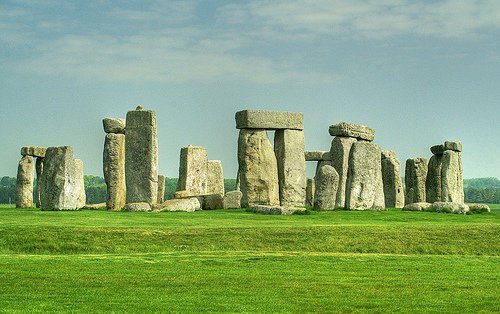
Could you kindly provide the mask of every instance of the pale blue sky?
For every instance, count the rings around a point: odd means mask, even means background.
[[[420,156],[430,158],[429,146],[448,140],[460,140],[464,143],[463,161],[465,178],[493,176],[500,178],[500,1],[452,1],[362,0],[188,1],[88,1],[0,0],[0,175],[16,176],[20,147],[26,145],[72,145],[77,156],[85,161],[85,174],[102,175],[102,150],[104,139],[101,120],[105,117],[123,117],[139,103],[157,112],[158,122],[160,172],[170,177],[177,177],[180,148],[189,144],[206,146],[210,159],[222,159],[226,178],[236,177],[237,132],[233,116],[236,111],[249,108],[304,112],[307,150],[329,150],[331,139],[328,133],[328,125],[343,121],[365,124],[376,130],[375,142],[385,149],[395,150],[403,165],[407,158]]]

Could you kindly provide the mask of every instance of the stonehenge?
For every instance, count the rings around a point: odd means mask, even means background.
[[[405,185],[406,189],[405,194],[405,204],[417,203],[426,201],[426,178],[428,170],[427,160],[422,157],[417,158],[413,158],[406,161],[405,174]]]
[[[18,166],[17,178],[16,197],[17,195],[16,207],[21,208],[31,208],[35,204],[37,208],[40,208],[40,199],[41,195],[40,180],[43,170],[43,163],[46,153],[46,148],[38,146],[26,146],[21,148],[21,153],[22,157]],[[33,200],[33,193],[34,173],[36,169],[36,181],[35,200]]]
[[[339,183],[339,176],[335,168],[330,165],[326,164],[321,167],[317,173],[315,178],[315,182],[314,207],[321,210],[334,210],[336,202],[337,190]]]
[[[400,170],[400,163],[393,151],[382,151],[381,159],[383,184],[385,201],[385,206],[393,208],[404,208],[404,194]]]
[[[107,192],[106,207],[110,210],[120,210],[125,206],[126,200],[125,160],[125,134],[119,133],[106,133],[103,154],[103,169],[104,177],[107,188]]]

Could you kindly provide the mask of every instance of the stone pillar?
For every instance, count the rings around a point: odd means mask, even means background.
[[[37,181],[36,188],[36,194],[35,192],[36,200],[36,208],[40,208],[41,206],[41,191],[40,182],[43,171],[43,165],[44,157],[37,157],[36,160],[36,166],[35,164],[36,170],[36,179],[37,177],[36,183]]]
[[[107,187],[107,194],[106,207],[110,210],[118,211],[124,208],[126,201],[126,191],[125,168],[125,135],[123,134],[107,133],[105,139],[103,157],[103,169],[104,177]]]
[[[442,200],[442,193],[441,189],[442,189],[441,185],[442,179],[441,175],[442,169],[442,153],[439,155],[434,155],[430,158],[428,166],[428,170],[426,178],[426,202],[431,203],[437,202]]]
[[[188,195],[196,196],[197,195],[205,195],[208,191],[208,170],[207,166],[208,156],[204,147],[188,145],[190,146],[181,148],[180,156],[179,179],[177,189],[177,191],[186,191]]]
[[[158,184],[158,152],[156,115],[154,111],[150,110],[145,110],[139,105],[135,110],[127,112],[125,134],[125,167],[126,189],[126,200],[127,204],[137,204],[129,206],[129,210],[142,210],[147,211],[151,209],[151,206],[157,202]]]
[[[358,210],[381,210],[385,209],[385,205],[383,185],[381,165],[381,151],[378,145],[369,142],[361,141],[353,144],[350,152],[348,170],[348,175],[346,187],[346,208]]]
[[[462,163],[459,151],[447,150],[443,153],[442,162],[442,182],[441,186],[442,196],[441,200],[444,202],[452,202],[462,204],[464,204],[463,174],[462,169]]]
[[[84,183],[84,172],[83,161],[79,159],[75,159],[75,180],[76,188],[78,192],[77,205],[77,209],[79,209],[85,207],[86,203],[86,195]]]
[[[274,140],[274,146],[278,167],[279,189],[280,202],[281,206],[304,206],[306,198],[306,164],[304,152],[304,132],[301,130],[285,130],[276,130]]]
[[[315,180],[314,208],[321,210],[332,210],[335,208],[337,191],[339,184],[339,176],[335,168],[330,165],[325,164],[321,167],[316,175]]]
[[[239,134],[238,143],[238,160],[240,172],[240,186],[242,194],[241,207],[248,207],[253,204],[272,205],[279,205],[278,171],[277,166],[277,162],[273,147],[270,142],[266,131],[262,129],[241,129]]]
[[[315,180],[314,178],[312,179],[307,179],[306,192],[306,205],[309,206],[314,206],[314,202],[315,186]]]
[[[349,156],[352,145],[357,142],[356,138],[336,136],[332,141],[330,150],[331,164],[336,170],[339,176],[339,187],[337,191],[336,202],[335,208],[344,208],[346,205],[346,189],[348,168],[349,160]]]
[[[381,162],[382,168],[382,176],[384,189],[385,205],[386,207],[397,208],[404,208],[404,194],[400,170],[400,163],[396,156],[395,152],[389,151],[382,151],[382,158]]]
[[[16,196],[17,196],[16,205],[17,208],[29,208],[33,207],[33,194],[34,172],[34,160],[32,156],[28,156],[24,155],[21,159],[18,165],[17,177]]]
[[[224,178],[222,164],[220,160],[209,160],[207,163],[207,184],[208,194],[218,194],[224,196],[225,192],[224,183]]]
[[[158,175],[158,185],[157,202],[158,204],[162,204],[164,202],[165,184],[165,176],[161,175]]]
[[[405,176],[405,184],[406,188],[405,195],[405,203],[406,205],[414,203],[426,202],[426,180],[428,168],[427,161],[425,158],[415,158],[413,159],[409,159],[406,161]]]

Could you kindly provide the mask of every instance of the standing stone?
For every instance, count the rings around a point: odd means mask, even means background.
[[[223,208],[226,209],[234,209],[241,208],[241,202],[242,194],[240,191],[236,190],[237,191],[230,191],[225,194],[223,198]]]
[[[16,206],[18,208],[29,208],[33,207],[33,194],[34,172],[34,160],[32,156],[26,156],[28,155],[22,157],[18,165],[17,179],[16,194],[17,195]]]
[[[125,159],[126,197],[127,203],[147,203],[151,206],[156,203],[158,190],[158,152],[156,115],[154,111],[150,110],[145,110],[139,105],[136,110],[129,111],[126,118]]]
[[[43,171],[43,165],[44,157],[37,157],[36,160],[36,166],[35,164],[36,170],[36,179],[37,177],[36,183],[36,191],[35,195],[36,199],[36,208],[40,208],[41,206],[41,191],[40,182]]]
[[[241,206],[245,208],[255,204],[270,205],[279,205],[278,171],[277,166],[277,162],[273,147],[270,142],[266,130],[252,129],[242,129],[239,134],[238,145],[238,160],[240,172],[240,186],[242,194]]]
[[[339,187],[337,191],[336,202],[335,208],[344,208],[346,205],[346,189],[347,179],[349,160],[350,151],[352,146],[357,140],[351,137],[345,137],[337,136],[332,140],[330,153],[332,166],[335,168],[339,176]]]
[[[443,158],[441,153],[441,155],[433,155],[430,159],[428,165],[428,170],[426,178],[426,202],[431,203],[437,202],[442,200],[442,178],[441,174],[442,170],[442,162]],[[438,149],[434,148],[434,151],[438,151]],[[438,147],[443,145],[433,146],[434,147]]]
[[[75,179],[76,188],[78,192],[77,204],[77,208],[81,208],[85,207],[86,201],[86,196],[84,182],[84,178],[83,161],[79,159],[75,159],[75,169],[76,181]]]
[[[207,194],[208,190],[208,170],[207,162],[208,156],[204,147],[193,146],[189,145],[189,146],[181,148],[180,156],[179,179],[177,189],[177,191],[187,191],[191,196]]]
[[[41,188],[41,210],[74,210],[78,209],[79,197],[81,202],[81,191],[77,182],[78,177],[76,164],[72,148],[67,145],[62,147],[51,147],[47,148],[46,155],[44,162],[44,167],[40,182]]]
[[[312,179],[307,179],[306,192],[306,205],[309,206],[314,206],[314,202],[315,186],[315,180],[314,178]]]
[[[299,130],[276,130],[274,140],[274,148],[278,165],[279,190],[280,202],[281,206],[304,206],[306,198],[306,164],[304,150],[304,132]]]
[[[157,202],[158,204],[162,204],[164,202],[165,184],[165,176],[161,175],[158,175],[158,185]]]
[[[225,191],[224,188],[224,178],[222,164],[220,160],[211,160],[207,162],[207,184],[208,194],[217,194],[223,196]]]
[[[442,169],[441,173],[442,177],[441,186],[442,195],[441,200],[444,202],[452,202],[460,204],[464,204],[464,195],[463,182],[462,163],[460,153],[452,150],[448,150],[443,153],[442,162]]]
[[[346,208],[358,210],[381,210],[385,209],[385,204],[381,164],[381,151],[378,145],[368,142],[355,142],[351,149],[349,158],[348,175],[346,187]]]
[[[110,133],[106,134],[103,155],[103,169],[104,177],[107,187],[107,194],[106,207],[110,210],[118,211],[125,207],[126,200],[126,191],[125,168],[125,134],[118,134]]]
[[[315,187],[314,204],[314,208],[321,210],[332,210],[335,208],[337,191],[339,183],[339,176],[334,167],[330,165],[323,165],[319,170],[315,178]]]
[[[396,208],[404,208],[404,195],[402,182],[400,170],[400,163],[396,156],[394,152],[390,151],[383,151],[381,163],[382,167],[382,176],[384,189],[385,203],[385,207]]]
[[[405,204],[410,204],[415,203],[426,202],[426,180],[428,169],[427,160],[424,158],[415,158],[413,159],[409,159],[406,161],[405,176],[405,185],[406,189],[405,194]]]

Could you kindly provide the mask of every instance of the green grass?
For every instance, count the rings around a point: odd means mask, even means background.
[[[221,210],[190,213],[121,213],[92,210],[73,212],[44,212],[33,209],[22,210],[0,205],[0,311],[13,312],[53,311],[92,312],[112,311],[119,312],[169,311],[174,312],[353,312],[498,312],[500,308],[498,297],[500,290],[500,205],[492,205],[492,214],[460,215],[402,211],[393,209],[383,212],[312,212],[308,215],[276,216],[261,215],[239,210]]]

